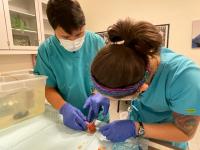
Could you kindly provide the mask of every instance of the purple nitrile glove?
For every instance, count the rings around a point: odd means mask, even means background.
[[[115,121],[102,127],[100,127],[99,131],[109,140],[113,142],[122,142],[131,137],[136,137],[136,130],[135,123],[133,121],[129,120],[117,120],[119,121]]]
[[[88,108],[89,110],[89,111],[88,115],[87,120],[90,122],[98,117],[99,112],[103,106],[103,115],[106,116],[109,110],[110,103],[108,98],[105,97],[98,93],[99,94],[95,94],[88,97],[85,103],[83,108],[86,108],[84,109]]]
[[[77,130],[82,130],[82,131],[86,130],[86,118],[79,109],[78,109],[74,107],[70,104],[69,103],[65,103],[61,108],[59,111],[63,116],[63,121],[64,125],[68,126],[70,128]]]

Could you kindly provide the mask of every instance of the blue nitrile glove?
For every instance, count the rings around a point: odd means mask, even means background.
[[[129,120],[118,120],[120,121],[115,121],[111,123],[104,126],[100,127],[99,131],[109,140],[113,142],[122,142],[131,137],[136,137],[136,130],[135,123],[133,121]]]
[[[106,116],[109,110],[110,103],[108,98],[105,97],[98,93],[99,94],[94,94],[88,97],[83,107],[84,109],[88,108],[89,110],[87,120],[90,122],[97,118],[100,110],[101,110],[102,106],[103,108],[103,116]]]
[[[65,103],[61,108],[59,112],[63,115],[63,121],[64,125],[68,126],[70,128],[77,130],[86,130],[86,118],[79,109],[78,109],[74,107],[70,104],[69,103]]]

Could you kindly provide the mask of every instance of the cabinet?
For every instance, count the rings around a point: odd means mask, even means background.
[[[0,1],[0,17],[1,19],[0,24],[1,22],[0,29],[0,35],[1,33],[0,38],[0,44],[1,42],[0,46],[0,50],[5,49],[9,49],[8,44],[8,38],[6,28],[6,23],[4,17],[5,19],[4,9],[3,5],[3,1],[1,0]]]
[[[41,40],[40,32],[39,15],[38,10],[37,12],[38,6],[38,1],[36,0],[3,0],[4,4],[5,17],[9,42],[9,45],[10,49],[17,50],[36,50]]]
[[[39,5],[40,19],[41,25],[42,41],[43,41],[49,37],[50,36],[54,34],[54,31],[50,25],[48,21],[48,19],[46,14],[47,2],[49,1],[45,0],[39,0]]]
[[[45,39],[54,34],[54,31],[50,25],[47,18],[46,12],[47,4],[48,0],[0,0],[0,16],[1,20],[0,25],[0,33],[4,36],[0,36],[0,54],[36,54],[37,52],[38,47]]]

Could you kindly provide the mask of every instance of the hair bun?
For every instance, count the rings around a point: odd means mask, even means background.
[[[116,42],[124,41],[126,43],[131,39],[129,38],[131,35],[132,21],[129,19],[125,21],[125,22],[121,20],[116,24],[113,24],[115,25],[109,27],[108,29],[108,33],[109,39],[110,41],[115,43]]]
[[[157,29],[154,25],[148,22],[143,21],[137,22],[132,21],[132,20],[128,18],[124,20],[119,20],[117,23],[113,25],[108,28],[108,35],[111,42],[116,43],[120,41],[124,41],[124,45],[129,48],[130,48],[136,52],[141,55],[153,55],[159,52],[161,46],[162,40],[162,38]]]

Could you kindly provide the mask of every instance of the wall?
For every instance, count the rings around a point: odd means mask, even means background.
[[[107,0],[79,0],[85,13],[87,21],[87,29],[94,31],[101,31],[106,30],[106,28],[116,22],[120,18],[124,18],[128,16],[137,20],[144,20],[149,21],[155,24],[161,24],[170,23],[170,32],[169,47],[177,52],[185,55],[191,58],[200,65],[200,53],[199,49],[191,49],[192,22],[192,20],[196,20],[200,19],[199,7],[200,5],[200,0],[165,0],[167,1],[161,0]],[[0,55],[0,72],[5,71],[22,69],[26,69],[32,67],[31,62],[31,55]]]
[[[200,20],[196,20],[198,21],[194,21],[192,26],[193,26],[192,34],[192,38],[194,38],[200,34]]]
[[[103,31],[107,29],[107,27],[111,25],[121,18],[131,17],[137,20],[144,20],[152,22],[154,24],[170,24],[169,48],[170,48],[177,52],[185,55],[191,58],[200,65],[200,49],[191,49],[192,25],[192,20],[200,20],[200,0],[79,0],[84,11],[86,16],[87,29],[94,31]],[[190,148],[195,150],[200,149],[199,144],[199,140],[200,134],[195,134],[197,135],[190,143]],[[198,132],[200,133],[200,126]],[[113,109],[116,110],[116,108]]]
[[[191,49],[192,25],[192,21],[200,19],[200,13],[199,8],[200,4],[200,0],[167,0],[166,1],[162,0],[139,0],[141,1],[135,0],[79,0],[84,11],[86,16],[87,29],[94,31],[101,31],[106,30],[106,28],[116,22],[120,18],[124,18],[128,17],[128,16],[137,20],[144,20],[152,22],[154,24],[165,24],[170,23],[169,49],[170,48],[177,52],[185,55],[191,58],[200,65],[200,49]]]
[[[18,70],[28,69],[32,68],[32,60],[31,55],[0,55],[0,72],[5,72],[9,71]]]

